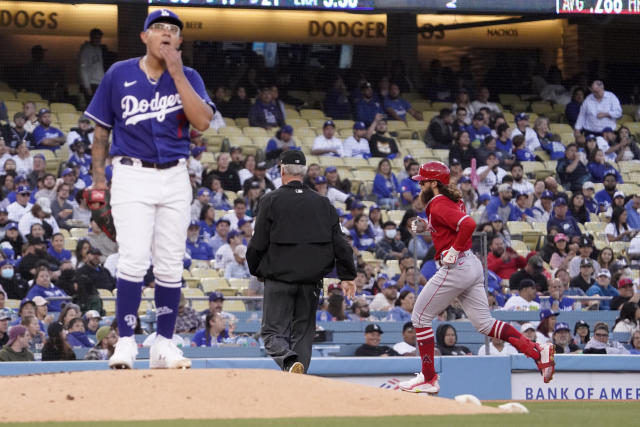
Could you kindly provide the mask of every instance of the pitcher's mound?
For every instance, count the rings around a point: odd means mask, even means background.
[[[381,389],[313,376],[291,374],[272,370],[245,370],[200,369],[196,370],[152,370],[90,371],[3,378],[0,390],[0,421],[80,421],[241,418],[313,417],[340,416],[370,416],[499,413],[498,409],[458,403],[453,400]]]

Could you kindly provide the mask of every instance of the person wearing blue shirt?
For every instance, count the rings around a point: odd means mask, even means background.
[[[66,139],[63,132],[51,125],[51,111],[45,107],[39,110],[37,115],[39,124],[33,131],[33,137],[36,144],[36,148],[41,149],[48,149],[54,151],[58,150],[60,146],[66,142]]]
[[[390,310],[385,320],[388,321],[407,322],[411,320],[411,315],[415,302],[415,290],[405,290],[401,291],[398,297],[399,305],[397,305]]]
[[[552,134],[546,134],[543,138],[539,138],[540,143],[542,147],[549,155],[551,160],[557,160],[563,158],[565,153],[565,146],[561,142],[552,140]]]
[[[412,161],[406,168],[408,176],[400,182],[400,192],[402,196],[402,204],[406,206],[410,205],[416,197],[420,194],[421,190],[418,182],[414,181],[411,177],[417,175],[420,167],[419,163]]]
[[[465,129],[469,134],[470,138],[472,142],[476,140],[483,142],[487,136],[491,136],[491,131],[488,127],[484,125],[484,114],[480,112],[476,112],[473,117],[472,124],[467,126]]]
[[[410,103],[400,97],[400,89],[397,83],[391,83],[389,87],[389,95],[384,101],[383,107],[389,117],[395,120],[406,121],[407,114],[411,114],[416,120],[423,120],[422,113],[417,111],[411,107]]]
[[[208,244],[199,237],[200,230],[199,221],[191,221],[187,233],[186,252],[190,255],[191,259],[210,261],[210,260],[214,259],[214,253],[210,245]]]
[[[398,194],[400,193],[400,187],[395,175],[391,170],[391,165],[388,159],[383,159],[378,163],[377,173],[374,179],[372,193],[377,196],[377,204],[388,209],[393,209],[396,207]]]
[[[517,135],[512,138],[513,149],[517,161],[521,162],[526,161],[536,161],[536,156],[527,148],[525,143],[525,139],[523,135]]]
[[[565,156],[557,161],[556,171],[564,188],[575,192],[579,192],[585,182],[593,180],[587,168],[587,161],[583,153],[578,153],[577,146],[574,142],[567,145],[565,152]]]
[[[614,287],[610,285],[611,275],[608,269],[601,269],[596,279],[596,283],[589,288],[586,292],[587,296],[608,296],[613,297],[620,296],[618,292]],[[610,310],[610,300],[600,300],[599,303],[599,310]]]
[[[205,328],[196,331],[191,340],[191,346],[200,347],[207,347],[216,346],[217,344],[224,343],[228,336],[225,329],[225,322],[221,313],[215,312],[208,312],[205,318]]]
[[[64,249],[64,237],[61,233],[57,233],[52,236],[50,245],[48,249],[48,253],[54,258],[60,262],[67,260],[71,260],[72,256],[71,251]]]
[[[618,183],[623,183],[623,179],[617,170],[611,165],[605,161],[605,157],[603,151],[597,148],[594,153],[592,158],[588,164],[588,169],[592,176],[593,182],[602,183],[607,175],[613,175]]]
[[[278,159],[283,151],[290,150],[300,150],[300,147],[296,146],[295,142],[293,139],[293,127],[290,125],[285,125],[277,131],[274,137],[269,140],[265,149],[266,159],[271,160]]]
[[[607,207],[613,204],[613,198],[617,190],[617,180],[615,174],[609,172],[605,174],[603,182],[604,188],[595,194],[595,199],[598,204],[604,203]]]
[[[501,123],[496,129],[497,136],[496,141],[496,148],[503,151],[507,153],[512,153],[513,147],[512,140],[509,138],[510,134],[510,129],[508,123]]]
[[[532,209],[527,207],[529,196],[525,193],[519,193],[516,197],[516,205],[512,207],[511,212],[509,217],[509,221],[521,221],[532,222],[534,219],[534,213]]]
[[[49,269],[45,266],[41,266],[37,268],[32,286],[25,298],[32,301],[36,296],[40,296],[46,299],[53,297],[67,297],[68,295],[62,290],[57,287],[51,282]],[[63,301],[59,300],[51,300],[49,303],[49,312],[61,312],[61,305]]]
[[[85,153],[85,143],[81,139],[77,139],[71,146],[70,148],[73,152],[69,159],[67,163],[68,167],[78,167],[78,172],[80,177],[89,176],[90,174],[92,158],[89,154]]]
[[[514,207],[512,203],[511,203],[513,191],[510,185],[505,183],[498,186],[498,196],[492,196],[486,207],[485,212],[482,216],[482,221],[489,221],[500,220],[504,222],[508,222]]]
[[[570,238],[574,237],[578,237],[582,235],[578,223],[574,217],[568,215],[568,207],[566,199],[560,197],[554,201],[554,205],[553,212],[547,223],[547,230],[551,229],[551,227],[557,227],[559,230]]]
[[[583,184],[582,188],[582,192],[584,199],[585,207],[590,214],[596,214],[600,213],[598,203],[595,199],[594,201],[595,187],[592,181],[588,181]]]
[[[208,241],[215,235],[216,231],[215,210],[213,206],[209,205],[205,205],[201,210],[198,224],[200,228],[199,236],[203,241]]]
[[[362,98],[356,103],[356,121],[364,122],[367,127],[373,122],[377,114],[385,114],[381,103],[378,99],[374,97],[372,85],[368,82],[366,82],[361,85],[361,90]]]
[[[627,212],[627,224],[630,228],[635,229],[640,229],[640,215],[637,210],[640,209],[640,195],[634,194],[630,200],[625,204],[625,208]]]
[[[282,109],[279,106],[273,99],[273,94],[271,86],[265,83],[259,92],[259,96],[250,110],[248,116],[250,126],[259,127],[270,129],[274,127],[281,127],[285,125],[285,120]]]
[[[366,214],[358,214],[354,220],[354,226],[351,230],[350,233],[353,239],[353,244],[358,250],[375,252],[375,235],[369,225],[369,220]]]

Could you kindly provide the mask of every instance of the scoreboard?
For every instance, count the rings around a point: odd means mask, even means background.
[[[265,9],[316,9],[320,10],[353,11],[366,11],[374,9],[375,0],[149,0],[149,4],[183,6],[197,6],[250,8]]]
[[[556,12],[559,14],[586,14],[629,15],[640,14],[640,0],[556,0]]]

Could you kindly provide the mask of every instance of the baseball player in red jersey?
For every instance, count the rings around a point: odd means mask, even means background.
[[[458,297],[466,313],[477,330],[486,335],[504,340],[535,361],[543,377],[545,383],[551,380],[555,369],[554,356],[554,346],[550,344],[537,345],[525,337],[509,324],[492,318],[490,313],[486,291],[484,285],[484,275],[482,263],[472,252],[472,235],[476,226],[475,221],[466,213],[465,206],[457,189],[448,186],[450,175],[449,167],[440,162],[429,162],[422,165],[418,175],[411,177],[421,185],[421,198],[424,204],[428,221],[418,218],[412,224],[412,230],[416,233],[430,232],[436,249],[436,258],[439,258],[442,266],[426,285],[417,298],[412,315],[412,322],[416,332],[418,348],[422,362],[421,372],[413,379],[399,384],[400,390],[412,392],[438,393],[439,389],[438,377],[434,368],[434,334],[431,327],[433,319]]]

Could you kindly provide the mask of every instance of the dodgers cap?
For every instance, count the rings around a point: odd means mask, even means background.
[[[168,9],[160,9],[154,11],[150,13],[145,20],[144,24],[143,31],[147,31],[150,25],[156,22],[166,22],[174,24],[178,26],[182,31],[183,27],[183,24],[177,14]]]

